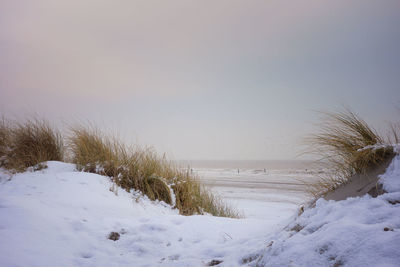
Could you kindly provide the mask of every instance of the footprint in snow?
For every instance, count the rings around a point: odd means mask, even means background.
[[[170,221],[176,225],[181,225],[184,221],[181,219],[173,219]]]
[[[168,256],[168,259],[172,261],[177,260],[180,258],[180,255],[176,254],[174,255]]]
[[[84,252],[80,254],[82,258],[89,259],[87,258],[92,258],[93,257],[93,253],[89,252]]]

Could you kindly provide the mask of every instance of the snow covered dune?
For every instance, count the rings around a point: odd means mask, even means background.
[[[58,162],[47,162],[48,168],[38,171],[30,171],[10,176],[4,171],[0,171],[0,266],[212,266],[366,266],[400,266],[400,156],[396,155],[387,170],[380,178],[386,193],[374,198],[368,195],[338,201],[319,199],[314,207],[297,216],[279,212],[279,205],[271,211],[269,218],[255,219],[236,219],[207,216],[183,216],[163,202],[152,201],[138,192],[127,192],[113,185],[108,177],[76,171],[75,165]]]
[[[375,198],[368,195],[362,197],[350,198],[340,201],[327,201],[322,198],[316,202],[316,207],[305,211],[302,215],[297,218],[283,230],[268,237],[269,245],[263,250],[259,252],[262,256],[251,264],[255,266],[394,266],[400,266],[400,156],[396,155],[387,170],[380,178],[383,188],[388,192]]]
[[[48,162],[48,168],[40,171],[17,174],[10,179],[4,172],[0,172],[0,266],[203,266],[213,260],[222,261],[225,266],[240,265],[241,256],[264,246],[265,235],[283,226],[278,224],[282,219],[269,220],[243,219],[234,219],[206,216],[182,216],[174,209],[162,202],[152,202],[136,192],[131,193],[115,188],[107,177],[76,171],[74,165],[58,162]],[[111,232],[119,233],[119,240],[113,241],[107,238]]]

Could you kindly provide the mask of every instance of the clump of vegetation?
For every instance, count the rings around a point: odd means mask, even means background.
[[[139,190],[148,196],[152,200],[161,200],[178,208],[181,214],[186,215],[210,213],[215,216],[232,217],[239,217],[237,213],[200,184],[196,177],[191,174],[186,170],[180,168],[173,162],[166,159],[165,156],[160,157],[154,150],[149,148],[127,147],[115,138],[111,138],[104,135],[95,129],[90,129],[80,126],[72,129],[72,134],[69,140],[69,146],[72,156],[72,160],[81,170],[100,174],[108,176],[119,186],[128,191],[132,189]]]
[[[199,214],[208,213],[215,216],[237,218],[242,217],[239,213],[224,202],[217,196],[210,192],[208,188],[201,184],[196,177],[187,170],[177,170],[174,179],[172,179],[173,183],[171,187],[173,188],[176,198],[176,205],[183,214]]]
[[[7,155],[9,150],[10,138],[10,127],[7,121],[3,118],[2,119],[0,122],[0,167],[4,167],[6,163],[7,159]]]
[[[76,164],[78,169],[111,177],[114,183],[128,191],[132,189],[140,191],[152,200],[160,200],[175,206],[183,215],[202,214],[208,213],[215,216],[232,217],[240,217],[237,213],[201,184],[196,177],[187,170],[180,168],[173,162],[168,160],[163,156],[159,156],[152,148],[127,147],[115,138],[109,138],[96,129],[79,126],[71,129],[71,134],[68,139],[68,153],[72,162]],[[60,132],[50,126],[47,121],[36,119],[27,120],[22,123],[7,120],[3,118],[0,122],[0,167],[17,172],[24,171],[29,167],[34,167],[34,171],[45,167],[42,162],[53,160],[62,161],[64,157],[64,148],[63,139]]]
[[[53,129],[47,121],[36,119],[27,120],[23,123],[6,121],[4,118],[0,125],[0,166],[13,171],[25,171],[28,167],[36,165],[49,160],[63,160],[63,143],[61,135],[57,130]]]
[[[342,184],[346,183],[350,177],[356,174],[363,174],[392,157],[394,153],[393,148],[390,144],[389,138],[385,139],[380,135],[362,119],[349,109],[335,113],[323,113],[324,117],[324,121],[320,126],[320,132],[309,137],[307,141],[311,146],[311,151],[322,156],[322,162],[326,162],[328,168],[333,172],[327,177],[322,177],[318,182],[311,185],[310,191],[314,196],[318,196],[322,194],[335,189]],[[398,141],[397,129],[392,125],[392,135],[393,139]]]

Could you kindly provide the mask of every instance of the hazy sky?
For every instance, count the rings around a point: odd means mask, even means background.
[[[104,128],[118,133],[127,140],[146,145],[153,145],[161,152],[166,152],[175,159],[293,159],[299,152],[301,139],[313,130],[313,124],[318,121],[313,110],[331,110],[347,104],[369,122],[379,128],[387,121],[399,119],[400,111],[395,109],[400,105],[400,1],[375,0],[307,1],[215,0],[211,1],[93,0],[0,0],[0,113],[10,116],[21,116],[34,112],[54,121],[89,120]]]

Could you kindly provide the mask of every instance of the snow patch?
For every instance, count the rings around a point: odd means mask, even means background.
[[[387,169],[385,173],[380,176],[380,181],[381,181],[383,185],[383,189],[387,191],[388,192],[400,192],[400,156],[398,153],[394,158],[392,162]]]
[[[298,217],[282,231],[269,236],[270,245],[265,248],[261,257],[252,262],[252,266],[399,266],[400,258],[400,170],[400,156],[396,155],[385,173],[380,178],[387,193],[372,199],[369,195],[338,201],[319,199],[314,208],[305,211],[302,215]]]
[[[109,189],[114,185],[108,177],[95,174],[76,171],[75,165],[51,161],[47,163],[48,168],[33,172],[27,172],[13,175],[11,180],[4,180],[0,185],[0,258],[1,266],[203,266],[211,262],[224,261],[218,266],[239,266],[242,253],[249,253],[264,245],[265,235],[282,226],[278,223],[283,220],[272,213],[269,221],[253,219],[234,219],[206,216],[182,216],[171,206],[159,201],[151,201],[137,191],[127,192],[119,188],[117,195]],[[112,232],[119,234],[119,239],[114,241],[109,239]]]

